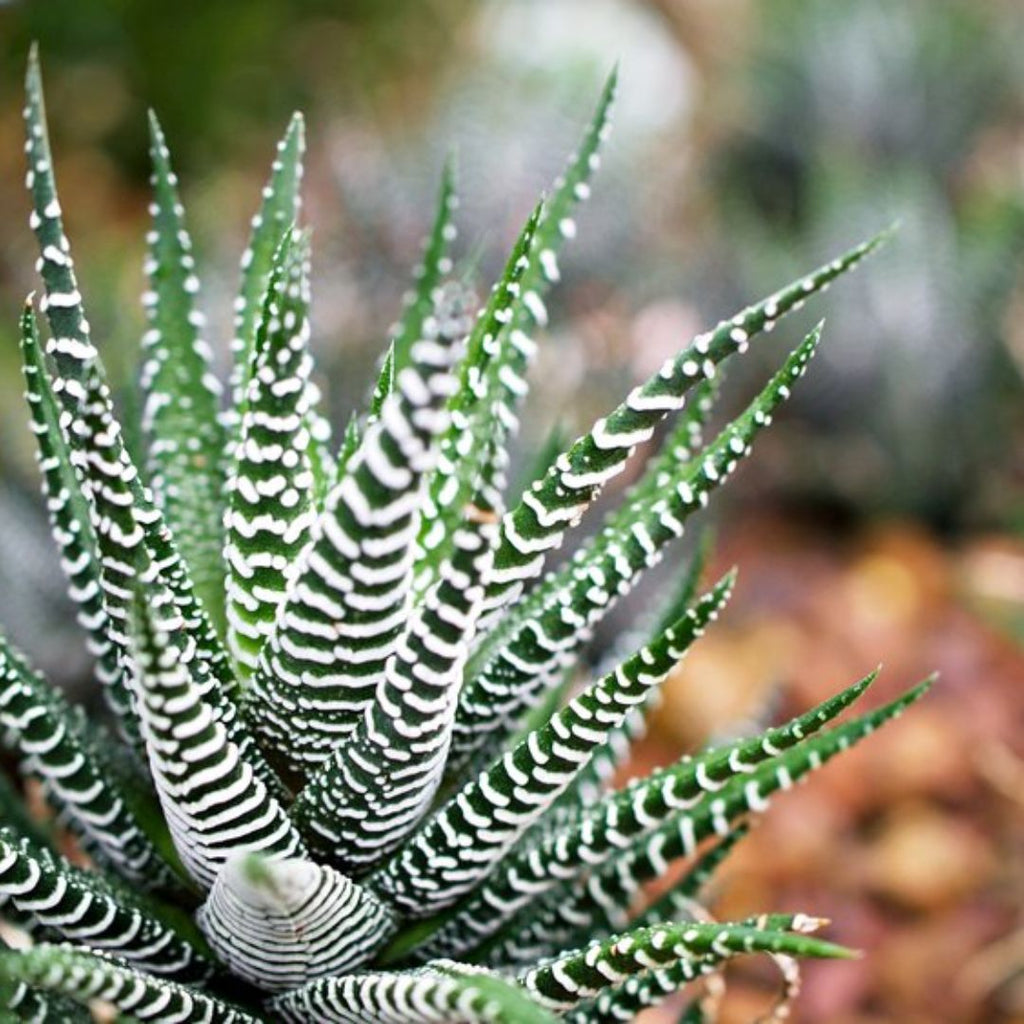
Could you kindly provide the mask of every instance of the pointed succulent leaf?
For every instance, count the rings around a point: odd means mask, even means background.
[[[575,209],[590,196],[590,180],[600,164],[600,148],[610,135],[612,114],[618,87],[618,67],[609,74],[577,151],[570,156],[565,171],[554,182],[546,202],[536,241],[540,256],[536,264],[532,264],[523,283],[526,297],[524,309],[517,313],[517,325],[523,326],[531,321],[542,327],[546,322],[546,317],[539,302],[547,287],[558,280],[557,255],[564,241],[575,237],[576,227],[573,218]],[[532,291],[537,298],[528,298]]]
[[[623,981],[604,989],[594,999],[579,1005],[563,1017],[570,1024],[613,1024],[634,1019],[642,1010],[659,1004],[697,978],[720,969],[723,958],[717,950],[702,956],[687,957],[669,965],[631,975]],[[767,932],[790,931],[805,935],[814,931],[820,924],[820,920],[802,915],[766,915],[743,923],[745,927]]]
[[[422,591],[432,582],[440,566],[451,553],[452,538],[464,514],[464,509],[479,486],[480,467],[487,452],[495,449],[487,444],[488,426],[478,413],[494,400],[498,369],[506,360],[502,347],[518,344],[520,331],[514,338],[504,330],[513,318],[516,305],[522,301],[522,280],[529,267],[534,241],[544,206],[538,204],[525,224],[483,310],[479,313],[468,339],[466,354],[460,367],[458,387],[449,402],[450,424],[439,440],[436,467],[427,480],[427,494],[418,536],[417,585]]]
[[[409,916],[424,917],[451,904],[485,877],[496,862],[559,795],[593,751],[624,718],[675,667],[690,645],[716,616],[730,594],[734,577],[730,573],[675,624],[598,682],[589,687],[552,718],[463,789],[418,833],[374,880],[374,885]],[[451,836],[465,835],[466,843],[452,843]]]
[[[116,776],[105,770],[97,748],[83,732],[81,721],[60,693],[36,674],[23,659],[0,636],[0,725],[10,745],[22,759],[23,772],[40,778],[48,797],[59,811],[63,812],[72,831],[81,838],[92,854],[127,879],[144,888],[162,888],[174,885],[174,875],[131,811],[131,801]]]
[[[61,410],[53,390],[40,342],[34,310],[28,302],[21,317],[21,347],[23,372],[32,428],[37,444],[37,454],[52,532],[60,550],[62,567],[68,580],[70,595],[75,604],[79,623],[86,632],[90,650],[96,660],[96,673],[104,689],[105,696],[119,722],[131,722],[130,698],[119,650],[108,634],[108,621],[102,592],[100,558],[95,534],[90,517],[89,504],[72,463],[72,454],[66,440],[61,422]]]
[[[722,965],[720,957],[695,957],[681,960],[667,967],[651,970],[635,975],[600,993],[597,998],[586,1001],[564,1015],[562,1019],[568,1024],[618,1024],[633,1020],[644,1010],[661,1004],[665,999],[676,994],[693,982],[719,971]],[[696,1004],[691,1004],[679,1024],[709,1024],[699,1009],[697,1018],[689,1016]]]
[[[661,774],[649,785],[614,794],[583,814],[575,825],[543,838],[537,846],[510,854],[481,886],[477,888],[414,954],[419,963],[436,956],[460,956],[478,947],[519,914],[532,914],[534,901],[565,883],[571,885],[583,874],[607,863],[607,870],[578,883],[578,900],[572,912],[582,915],[593,901],[606,910],[613,900],[603,892],[609,885],[621,889],[619,904],[625,909],[643,881],[661,876],[667,863],[676,857],[694,855],[698,842],[714,834],[727,835],[733,823],[745,814],[765,809],[768,794],[788,786],[900,713],[927,690],[927,682],[891,704],[801,742],[746,774],[740,766],[729,783],[704,795],[693,760],[685,759]],[[801,718],[809,731],[823,705]],[[684,782],[678,802],[673,791],[676,771]],[[660,812],[648,817],[646,807],[662,807]]]
[[[700,924],[687,922],[663,924],[633,931],[558,957],[540,966],[523,970],[517,975],[522,986],[543,1005],[563,1012],[609,988],[613,979],[619,980],[696,957],[702,959],[711,957],[719,962],[749,953],[786,953],[796,956],[826,958],[845,958],[853,955],[845,948],[795,932],[767,930],[727,924]]]
[[[856,265],[888,237],[884,233],[852,250],[699,337],[649,379],[632,390],[627,398],[559,457],[548,474],[525,493],[519,505],[504,517],[501,542],[496,556],[494,578],[487,600],[493,609],[505,607],[519,596],[527,583],[539,574],[547,554],[560,546],[566,530],[575,525],[609,480],[620,472],[637,445],[650,439],[657,424],[669,414],[682,408],[691,389],[716,375],[718,365],[736,352],[745,350],[753,337],[773,327],[778,318],[801,306],[811,294],[824,290],[832,281]]]
[[[397,650],[387,662],[373,703],[356,729],[312,777],[299,796],[291,813],[315,848],[334,862],[361,875],[381,862],[407,836],[428,807],[441,782],[453,727],[458,694],[493,554],[495,524],[486,520],[458,528],[454,560],[442,566],[439,579],[412,613]]]
[[[620,598],[631,590],[640,575],[660,560],[668,544],[682,535],[687,518],[706,504],[709,494],[729,478],[739,463],[751,450],[754,439],[771,421],[774,411],[790,395],[793,384],[803,375],[820,341],[820,323],[791,354],[779,371],[742,414],[726,427],[698,458],[684,462],[677,473],[645,492],[624,517],[616,519],[592,544],[587,556],[572,563],[561,590],[556,590],[539,613],[528,620],[463,689],[448,769],[454,773],[482,749],[489,753],[515,729],[524,713],[551,679],[559,677],[597,623]]]
[[[676,416],[671,429],[656,454],[649,459],[638,481],[629,488],[618,506],[607,514],[598,535],[583,542],[566,564],[547,574],[530,593],[503,614],[495,615],[486,620],[486,637],[476,648],[468,670],[470,678],[478,674],[524,623],[543,611],[545,604],[570,581],[576,569],[595,558],[595,549],[601,539],[627,532],[639,509],[654,491],[669,485],[678,478],[704,445],[704,429],[711,411],[718,378],[703,382],[695,388],[693,397]],[[552,466],[565,445],[564,441],[559,447],[548,450],[540,467],[542,472],[533,474],[532,481],[539,481]],[[661,623],[663,629],[678,617],[667,609]],[[685,597],[676,606],[681,611],[690,601]]]
[[[270,1005],[285,1021],[300,1024],[313,1020],[327,1024],[359,1024],[371,1020],[378,1024],[444,1024],[450,1020],[463,1024],[553,1024],[556,1018],[513,983],[468,965],[440,962],[414,972],[372,972],[322,980],[276,998]]]
[[[663,817],[672,809],[688,809],[743,775],[753,772],[756,767],[790,749],[816,733],[859,699],[877,677],[876,670],[809,711],[780,726],[770,728],[758,735],[705,751],[693,757],[685,757],[670,767],[656,770],[649,775],[631,782],[611,797],[627,816],[614,826],[623,834],[631,828],[636,835],[654,819]],[[589,813],[592,821],[609,814],[606,806]],[[631,809],[629,803],[643,799]],[[659,785],[664,787],[656,793]]]
[[[379,418],[384,401],[388,395],[394,391],[395,385],[395,345],[392,341],[385,354],[370,400],[366,423],[370,425]]]
[[[104,421],[103,409],[85,410],[97,354],[92,342],[63,225],[47,135],[42,89],[36,56],[33,51],[26,78],[27,102],[25,113],[28,131],[27,154],[29,169],[25,180],[34,204],[29,219],[40,249],[39,267],[46,290],[40,305],[47,316],[53,337],[48,346],[58,369],[54,390],[62,406],[62,425],[66,438],[73,432],[87,435],[100,433],[107,442],[102,449],[97,444],[92,467],[83,448],[72,449],[71,457],[81,488],[96,505],[108,494],[102,474],[126,476],[127,454],[121,455],[119,430],[110,430],[111,416]],[[104,607],[109,618],[108,635],[120,668],[108,674],[109,685],[105,693],[124,736],[137,744],[137,729],[124,685],[124,635],[117,622],[118,608],[110,590],[128,589],[131,572],[129,556],[128,573],[113,566],[103,572]],[[119,509],[105,520],[106,546],[103,537],[97,536],[97,547],[104,562],[110,559],[110,547],[116,544],[121,550],[136,543],[136,530],[129,509]],[[35,339],[30,332],[23,335],[23,345],[31,346]],[[81,482],[92,478],[88,488]]]
[[[643,704],[631,710],[620,726],[610,732],[608,740],[596,750],[541,823],[542,827],[556,827],[564,818],[598,802],[604,793],[608,783],[629,758],[633,744],[645,735],[647,715],[650,709],[658,704],[661,691],[652,691]],[[617,664],[628,652],[645,642],[649,642],[683,615],[692,602],[710,550],[706,533],[698,544],[688,567],[667,601],[656,602],[661,613],[634,629],[627,629],[618,637],[601,663],[601,673]],[[561,693],[556,689],[548,691],[561,703]]]
[[[589,891],[578,888],[568,895],[559,889],[553,889],[530,905],[529,912],[516,915],[508,925],[474,950],[474,960],[498,968],[525,966],[600,937],[630,928],[642,927],[690,917],[695,900],[716,869],[735,845],[748,831],[747,825],[739,825],[715,846],[701,856],[670,890],[642,913],[630,916],[620,913],[618,906],[607,907],[589,898]]]
[[[163,518],[125,448],[100,359],[90,336],[63,226],[50,155],[38,61],[33,53],[27,74],[28,184],[34,202],[30,220],[41,250],[40,266],[46,293],[40,304],[48,318],[53,336],[47,348],[53,363],[50,385],[61,406],[61,422],[81,491],[88,499],[100,560],[103,608],[107,618],[106,633],[120,667],[115,679],[123,681],[131,662],[128,638],[131,600],[139,570],[150,563],[158,565],[161,577],[170,588],[195,643],[219,683],[216,699],[219,711],[227,716],[234,682],[226,657],[207,615],[196,597],[189,573]],[[109,691],[120,728],[128,740],[138,747],[138,724],[123,693]]]
[[[235,305],[232,344],[233,363],[230,381],[231,405],[225,414],[225,424],[236,441],[247,399],[249,379],[254,366],[253,355],[262,306],[270,277],[274,253],[286,231],[297,222],[301,204],[301,186],[305,145],[303,117],[296,112],[292,117],[284,136],[278,143],[269,181],[264,188],[260,207],[252,220],[249,242],[241,261],[241,282]]]
[[[402,316],[394,331],[388,354],[392,364],[392,372],[408,364],[412,345],[423,335],[424,324],[433,311],[435,290],[439,288],[453,266],[449,253],[457,231],[452,217],[458,205],[454,157],[449,157],[443,169],[433,223],[424,247],[422,259],[416,269],[413,288],[406,298]]]
[[[561,894],[565,904],[574,903],[577,909],[598,905],[602,915],[613,921],[616,914],[624,920],[643,885],[663,874],[666,865],[676,858],[693,855],[700,842],[714,835],[727,835],[735,822],[745,815],[765,811],[771,794],[789,787],[902,712],[925,693],[931,684],[930,679],[889,704],[818,735],[765,763],[750,774],[736,778],[713,798],[709,797],[689,811],[678,811],[657,828],[634,840],[615,839],[612,852],[605,855],[598,853],[598,844],[589,844],[584,852],[588,857],[592,847],[597,861],[605,864],[583,883],[573,885],[571,894]]]
[[[29,949],[0,951],[0,980],[20,982],[38,990],[71,999],[86,1007],[96,1000],[109,1004],[130,1019],[172,1024],[261,1024],[260,1018],[189,985],[149,975],[124,961],[64,945],[45,943]]]
[[[392,912],[375,896],[330,867],[299,859],[271,860],[252,854],[240,854],[226,861],[196,919],[210,943],[235,975],[272,993],[297,988],[317,978],[349,972],[367,962],[390,935],[394,927]]]
[[[201,982],[212,974],[213,962],[152,913],[127,888],[110,886],[96,873],[75,868],[63,858],[16,837],[8,830],[0,828],[0,893],[8,898],[18,910],[32,914],[38,925],[65,940],[84,944],[118,957],[149,973],[188,982]]]
[[[494,496],[503,492],[507,440],[518,428],[518,409],[528,391],[527,374],[537,347],[529,336],[534,327],[547,324],[547,313],[542,296],[550,283],[558,279],[557,253],[566,239],[575,236],[574,208],[590,194],[589,178],[599,165],[598,150],[610,131],[611,110],[617,88],[617,71],[611,72],[577,153],[572,154],[566,172],[555,181],[551,195],[537,213],[537,221],[509,302],[504,302],[493,341],[477,364],[468,360],[462,388],[453,405],[453,427],[464,432],[460,438],[452,430],[442,439],[438,470],[430,482],[430,499],[420,537],[422,549],[418,577],[426,581],[445,557],[455,526],[475,492],[480,492],[491,507],[500,507]]]
[[[355,729],[373,699],[380,676],[409,618],[406,604],[411,582],[412,545],[417,527],[423,475],[434,465],[433,441],[445,424],[444,403],[452,388],[452,367],[467,326],[457,295],[454,308],[443,295],[425,338],[413,345],[412,362],[398,377],[396,389],[384,402],[380,418],[361,435],[359,448],[347,459],[344,475],[328,497],[311,542],[299,562],[294,583],[280,609],[275,630],[264,647],[247,695],[247,713],[274,756],[292,772],[300,776],[327,758],[336,743]]]
[[[220,557],[223,541],[225,433],[219,419],[221,386],[212,369],[212,353],[201,333],[206,323],[194,303],[199,286],[190,237],[186,229],[167,146],[156,116],[150,112],[150,124],[154,198],[146,267],[150,289],[144,296],[148,328],[143,340],[144,357],[141,384],[145,397],[143,428],[149,440],[149,472],[156,498],[189,566],[197,593],[214,622],[222,622],[224,596]]]
[[[138,671],[135,698],[154,784],[178,853],[191,878],[206,891],[212,886],[223,863],[239,850],[289,857],[304,855],[304,845],[285,811],[240,750],[203,696],[210,689],[205,665],[190,646],[171,596],[151,574],[141,580],[147,591],[148,605],[136,609],[135,636]]]
[[[252,355],[254,366],[249,376],[240,436],[228,485],[227,535],[226,539],[228,643],[239,671],[245,677],[255,669],[260,651],[270,633],[314,521],[314,479],[310,456],[308,390],[312,359],[309,350],[309,235],[294,231],[287,233],[276,251]]]

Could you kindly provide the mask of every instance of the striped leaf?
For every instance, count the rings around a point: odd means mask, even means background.
[[[223,416],[232,441],[237,440],[247,399],[249,379],[254,366],[254,355],[261,312],[270,278],[274,253],[286,232],[297,222],[301,206],[301,186],[305,145],[303,116],[295,113],[278,145],[269,180],[263,190],[260,208],[252,219],[249,242],[242,256],[240,287],[235,303],[232,345],[233,362],[230,383],[231,404]]]
[[[148,468],[156,499],[186,558],[198,596],[214,621],[223,622],[223,575],[219,564],[222,547],[225,480],[223,460],[225,434],[218,417],[222,388],[212,369],[212,353],[202,333],[206,322],[194,303],[199,287],[190,237],[187,231],[166,143],[156,116],[150,112],[153,201],[153,228],[148,237],[146,268],[150,289],[143,297],[148,326],[143,342],[144,358],[140,384],[145,397],[143,428],[149,440]]]
[[[67,704],[61,693],[37,675],[4,639],[0,637],[0,722],[7,744],[21,757],[23,774],[36,777],[42,782],[46,795],[93,856],[135,884],[146,889],[175,888],[175,875],[141,826],[132,809],[133,798],[125,791],[117,776],[105,769],[100,749],[84,731],[83,719]]]
[[[658,967],[629,976],[624,981],[606,988],[594,999],[578,1006],[562,1018],[571,1024],[614,1024],[625,1021],[632,1021],[640,1011],[659,1004],[695,979],[720,969],[724,957],[717,950],[707,954],[683,958],[664,967]],[[792,931],[800,935],[809,934],[822,924],[819,920],[801,915],[768,915],[744,923],[746,927],[765,932],[780,931]]]
[[[560,546],[566,531],[578,521],[609,480],[620,473],[636,446],[650,439],[656,426],[670,413],[683,408],[690,390],[716,375],[718,365],[738,351],[744,351],[753,337],[772,328],[780,317],[803,305],[809,295],[823,290],[835,279],[856,265],[889,236],[885,232],[743,312],[696,339],[643,384],[633,389],[624,401],[561,455],[547,474],[524,494],[520,504],[503,518],[501,543],[496,554],[494,578],[487,597],[491,609],[505,608],[522,593],[526,584],[540,574],[546,555]]]
[[[622,517],[616,516],[592,544],[586,556],[571,564],[564,582],[462,691],[449,769],[454,772],[482,748],[489,753],[516,728],[524,712],[553,680],[560,678],[595,625],[622,596],[630,591],[641,574],[660,561],[668,544],[682,535],[687,518],[706,504],[709,494],[722,485],[750,452],[755,439],[805,371],[820,341],[820,323],[792,353],[783,366],[742,414],[720,433],[699,457],[680,463],[678,472],[658,477],[658,486],[642,486],[637,500]],[[530,508],[535,491],[530,489],[524,507]]]
[[[607,741],[598,748],[553,806],[541,825],[546,828],[555,827],[562,821],[600,800],[613,776],[628,760],[634,743],[646,734],[647,716],[651,708],[658,706],[661,690],[653,690],[641,705],[631,710],[618,728],[611,730]],[[646,617],[647,621],[635,628],[625,630],[603,657],[599,674],[611,669],[625,657],[629,651],[653,639],[684,615],[694,598],[710,552],[709,534],[705,533],[699,542],[687,569],[667,599],[655,602],[661,614]],[[549,691],[555,707],[562,702],[563,696],[560,688]]]
[[[198,915],[198,923],[214,948],[235,975],[267,991],[277,992],[300,987],[315,979],[347,972],[364,964],[387,941],[394,927],[391,911],[375,897],[330,867],[299,859],[271,860],[252,854],[242,854],[226,861]]]
[[[426,337],[413,346],[412,363],[404,369],[382,407],[380,418],[361,435],[359,448],[348,458],[343,477],[327,499],[325,509],[296,571],[295,582],[279,612],[276,629],[265,646],[247,696],[247,713],[276,759],[299,777],[326,759],[335,743],[355,729],[374,697],[376,684],[406,625],[412,551],[421,499],[420,482],[435,460],[433,441],[445,425],[444,403],[452,389],[451,369],[467,326],[457,297],[454,309],[443,295]]]
[[[109,1004],[132,1020],[158,1022],[162,1024],[261,1024],[260,1018],[193,987],[143,973],[126,962],[63,945],[41,944],[27,950],[0,951],[0,980],[25,984],[44,993],[57,995],[87,1006],[95,1000]]]
[[[459,390],[452,403],[453,427],[441,440],[438,467],[429,483],[430,494],[419,539],[421,550],[416,571],[422,589],[451,552],[452,537],[467,505],[476,503],[474,494],[495,509],[501,506],[495,497],[503,491],[507,438],[518,429],[518,410],[528,390],[527,375],[536,347],[529,335],[535,326],[543,327],[548,319],[542,296],[551,282],[558,279],[557,254],[565,239],[575,236],[574,208],[590,194],[590,178],[599,164],[598,150],[610,131],[611,110],[617,87],[617,70],[610,75],[577,153],[571,156],[565,172],[555,181],[551,195],[535,214],[536,223],[523,263],[507,298],[499,284],[471,342]]]
[[[509,926],[474,950],[473,959],[500,968],[525,966],[556,954],[561,950],[578,946],[592,938],[610,935],[619,930],[641,927],[693,917],[694,903],[703,888],[737,842],[747,834],[748,826],[741,824],[707,852],[701,855],[677,883],[661,898],[644,911],[628,918],[597,903],[579,898],[575,893],[569,898],[559,890],[541,898],[525,913],[516,916]]]
[[[129,695],[120,649],[107,633],[109,623],[102,592],[100,558],[88,500],[83,493],[61,422],[61,410],[53,391],[39,338],[35,315],[31,305],[27,303],[21,318],[21,354],[26,393],[52,533],[60,550],[62,568],[68,581],[70,596],[76,607],[78,621],[86,633],[91,653],[96,660],[96,673],[117,722],[128,729],[132,720]]]
[[[155,787],[179,857],[193,880],[206,891],[212,886],[222,865],[237,851],[261,852],[284,857],[303,855],[305,849],[287,814],[228,733],[204,696],[211,690],[207,669],[184,633],[182,619],[168,592],[153,574],[142,576],[148,604],[136,608],[135,634],[139,669],[135,698]]]
[[[119,666],[116,679],[122,680],[131,662],[128,637],[131,601],[138,572],[152,561],[170,590],[198,649],[218,680],[218,711],[227,716],[234,683],[227,660],[211,624],[195,594],[191,578],[150,492],[144,487],[124,445],[99,356],[91,340],[63,226],[50,155],[38,62],[33,54],[27,77],[28,103],[26,109],[30,171],[26,180],[34,202],[30,220],[41,251],[41,273],[47,291],[39,306],[46,313],[53,337],[46,348],[52,360],[51,389],[58,399],[71,461],[83,494],[88,498],[100,561],[100,578],[107,637]],[[138,747],[138,727],[124,689],[113,693],[111,703],[125,736]]]
[[[728,599],[734,579],[731,573],[678,621],[608,675],[591,686],[458,793],[373,881],[374,885],[408,916],[424,917],[448,906],[486,877],[490,869],[569,784],[580,767],[622,721],[630,709],[643,702],[649,692],[664,679]],[[453,843],[451,836],[466,836],[465,843]]]
[[[8,898],[19,911],[32,914],[37,926],[68,941],[90,945],[105,953],[119,957],[146,973],[188,982],[201,982],[211,975],[214,963],[156,916],[125,888],[114,888],[96,873],[75,868],[63,858],[14,835],[10,830],[0,828],[0,893]]]
[[[478,468],[488,448],[486,423],[479,414],[493,399],[496,385],[494,367],[503,362],[503,347],[517,342],[505,330],[522,298],[522,283],[530,267],[536,236],[543,213],[543,205],[538,205],[528,219],[483,310],[479,314],[467,341],[466,354],[459,371],[458,385],[448,403],[450,424],[438,440],[436,467],[428,478],[417,547],[417,586],[421,592],[432,582],[445,559],[451,555],[454,535],[477,485]]]
[[[374,701],[353,733],[312,777],[297,799],[291,813],[323,856],[360,875],[378,864],[400,844],[427,809],[441,782],[453,728],[459,688],[482,601],[485,581],[493,556],[495,525],[484,520],[474,528],[459,528],[454,559],[442,566],[440,578],[413,613],[395,653],[387,662]]]
[[[314,1020],[323,1024],[364,1024],[371,1020],[378,1024],[446,1024],[457,1021],[461,1024],[554,1024],[556,1018],[507,981],[465,965],[442,962],[420,971],[357,974],[323,980],[277,998],[271,1006],[285,1021],[304,1024]]]
[[[247,676],[255,669],[259,653],[270,633],[314,521],[315,482],[310,455],[308,390],[312,360],[309,350],[309,237],[294,231],[286,235],[276,252],[255,343],[240,437],[229,481],[227,532],[224,559],[227,563],[228,643],[240,674]]]
[[[392,362],[392,374],[408,364],[412,345],[423,336],[424,325],[433,311],[436,292],[452,269],[450,250],[457,233],[453,218],[458,205],[455,181],[455,160],[450,157],[444,164],[433,223],[424,247],[422,259],[415,269],[413,288],[405,297],[404,308],[400,321],[393,330],[388,352]]]
[[[395,373],[396,359],[394,342],[392,342],[386,350],[370,400],[369,407],[365,421],[367,426],[379,419],[384,402],[388,395],[394,391],[395,385]]]
[[[649,459],[638,481],[628,489],[619,505],[607,514],[598,535],[584,541],[565,564],[546,574],[533,590],[504,614],[493,616],[487,622],[488,629],[485,640],[476,647],[469,669],[471,678],[480,673],[503,645],[507,644],[521,626],[543,610],[546,603],[572,580],[574,573],[585,564],[591,564],[600,557],[596,549],[602,541],[627,535],[631,524],[651,494],[664,489],[678,479],[705,445],[704,430],[713,407],[718,381],[716,377],[697,386],[692,399],[677,415],[668,434],[655,455]],[[564,443],[545,455],[542,471],[549,470],[564,447]],[[679,616],[666,612],[662,628]],[[679,606],[680,612],[690,601],[685,598]],[[543,476],[543,471],[532,478],[536,482]]]
[[[714,835],[727,835],[734,823],[747,814],[764,812],[772,794],[788,788],[835,756],[872,733],[883,724],[899,715],[926,692],[933,682],[929,679],[893,702],[820,734],[760,766],[753,772],[736,778],[714,795],[702,801],[692,811],[678,810],[656,829],[649,829],[623,853],[621,842],[615,845],[619,853],[608,859],[608,868],[590,879],[590,898],[600,902],[608,913],[614,905],[625,911],[644,883],[661,876],[667,863],[678,857],[693,855],[699,842]]]
[[[670,966],[685,960],[713,958],[718,963],[736,956],[758,952],[783,953],[801,957],[844,958],[853,955],[842,947],[795,932],[768,930],[725,924],[700,924],[685,922],[652,926],[592,944],[584,949],[562,955],[540,966],[524,970],[518,976],[521,985],[543,1005],[560,1012],[571,1009],[584,999],[593,998],[609,987],[612,979],[618,982],[628,976],[642,974],[651,969]]]
[[[659,877],[673,858],[693,855],[701,839],[729,833],[731,824],[747,813],[765,809],[767,794],[786,787],[904,710],[927,690],[927,683],[887,706],[802,742],[747,773],[737,767],[733,780],[706,793],[700,783],[702,762],[685,759],[647,784],[610,797],[582,816],[577,824],[545,839],[536,847],[512,854],[458,909],[457,913],[414,951],[418,962],[437,956],[460,956],[475,949],[517,915],[537,913],[535,901],[545,893],[569,906],[565,892],[555,893],[563,883],[574,884],[582,875],[608,863],[608,870],[579,882],[579,898],[571,910],[576,913],[595,902],[606,911],[612,902],[603,895],[608,886],[624,886],[629,895],[620,902],[625,908],[643,882]],[[810,731],[823,705],[790,724],[789,733]],[[682,782],[678,800],[673,789],[677,778]],[[746,747],[744,757],[754,757],[752,747]],[[840,704],[849,690],[832,700]]]

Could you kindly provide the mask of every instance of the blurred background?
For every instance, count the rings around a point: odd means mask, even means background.
[[[835,1024],[1024,1022],[1024,61],[1024,7],[1016,0],[716,0],[261,0],[91,0],[0,0],[0,573],[0,622],[53,678],[80,687],[90,671],[47,533],[23,407],[14,328],[22,297],[37,284],[22,181],[21,77],[30,40],[40,41],[59,181],[91,319],[116,382],[131,388],[141,328],[142,252],[147,200],[146,107],[157,110],[171,145],[203,271],[203,302],[224,356],[237,263],[275,141],[296,106],[308,114],[307,215],[315,230],[314,331],[333,421],[339,427],[362,395],[427,228],[442,160],[455,149],[461,176],[460,252],[482,289],[499,266],[521,222],[570,151],[615,60],[622,76],[615,131],[553,299],[520,451],[528,453],[560,417],[568,430],[582,429],[693,334],[899,218],[902,230],[887,249],[731,370],[724,405],[735,411],[813,318],[828,316],[824,351],[757,453],[709,511],[719,537],[713,569],[738,563],[741,583],[730,610],[674,678],[633,770],[665,762],[744,721],[796,712],[884,661],[877,701],[938,668],[942,683],[923,706],[779,801],[734,856],[712,896],[716,915],[794,908],[834,918],[830,936],[868,951],[862,962],[809,966],[795,1020]],[[725,1021],[751,1021],[771,1003],[771,969],[733,974]]]

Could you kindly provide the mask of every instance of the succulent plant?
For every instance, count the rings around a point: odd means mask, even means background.
[[[242,263],[226,409],[195,302],[199,283],[163,136],[152,119],[153,191],[141,381],[146,463],[132,462],[84,314],[56,191],[36,57],[27,75],[28,178],[50,338],[43,349],[30,299],[20,322],[26,390],[51,522],[111,719],[90,721],[5,641],[0,644],[0,725],[21,776],[0,786],[0,910],[31,941],[0,949],[0,1004],[19,1020],[87,1020],[95,1000],[128,1019],[168,1021],[621,1021],[742,953],[769,952],[787,969],[794,956],[844,956],[844,950],[810,935],[819,922],[801,915],[769,915],[719,924],[696,910],[702,885],[769,799],[916,701],[927,681],[895,702],[837,725],[832,721],[870,685],[870,676],[793,721],[684,759],[616,790],[608,785],[660,684],[728,598],[732,573],[698,595],[699,564],[609,670],[582,684],[573,674],[593,626],[665,551],[752,446],[816,351],[819,324],[743,412],[705,445],[702,439],[719,365],[866,256],[882,239],[868,241],[698,337],[562,453],[505,509],[504,472],[547,289],[608,129],[614,75],[566,172],[528,219],[498,282],[478,313],[463,286],[449,279],[454,187],[447,169],[426,250],[367,407],[333,446],[310,370],[309,233],[298,227],[303,125],[296,117],[281,142]],[[672,414],[676,422],[621,504],[562,566],[548,560],[627,459]],[[683,857],[693,862],[669,895],[638,911],[643,885]],[[50,825],[21,806],[26,781],[41,790],[57,815]]]

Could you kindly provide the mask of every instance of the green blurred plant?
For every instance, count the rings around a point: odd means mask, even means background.
[[[901,244],[884,254],[882,271],[843,290],[830,305],[840,343],[829,349],[814,387],[801,396],[799,412],[809,424],[796,486],[861,510],[909,513],[944,527],[1005,514],[1006,473],[1022,395],[1019,379],[1012,373],[1006,341],[1007,304],[1020,275],[1024,212],[1015,178],[1013,125],[1024,96],[1014,42],[1024,25],[1014,5],[912,2],[895,6],[879,0],[853,4],[830,0],[808,3],[760,3],[757,41],[746,73],[749,108],[740,125],[708,159],[723,225],[720,257],[740,288],[756,287],[782,266],[799,267],[809,252],[831,244],[865,214],[901,217]]]

